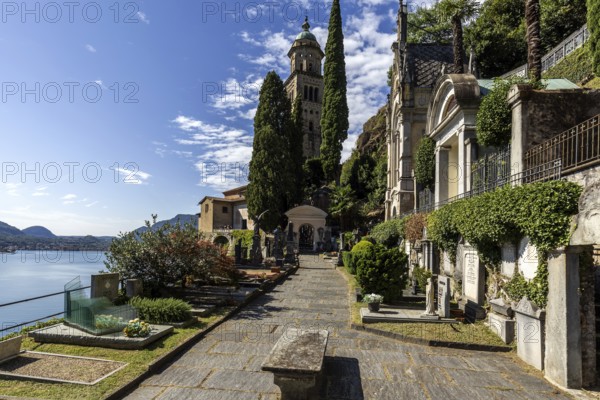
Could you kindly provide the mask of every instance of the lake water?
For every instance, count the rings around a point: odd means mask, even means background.
[[[0,304],[3,304],[24,299],[62,291],[66,283],[79,276],[83,286],[88,286],[90,282],[90,275],[106,269],[103,262],[105,258],[103,251],[58,251],[53,250],[31,251],[23,250],[12,254],[0,253]],[[0,329],[41,318],[64,310],[64,295],[59,295],[15,305],[0,308]],[[84,291],[89,295],[89,289]]]

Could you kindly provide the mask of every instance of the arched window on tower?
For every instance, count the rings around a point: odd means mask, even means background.
[[[314,100],[315,102],[319,102],[319,98],[318,93],[319,95],[319,90],[320,89],[316,88],[314,90]]]
[[[313,132],[314,128],[314,125],[312,121],[309,121],[309,132]]]
[[[308,98],[308,88],[305,84],[304,86],[304,100],[307,100]]]
[[[313,72],[313,64],[311,63],[309,63],[308,71]]]
[[[313,101],[313,87],[311,87],[313,86],[309,87],[309,101]]]

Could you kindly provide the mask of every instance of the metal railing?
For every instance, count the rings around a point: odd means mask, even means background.
[[[562,42],[554,48],[542,58],[542,72],[545,72],[557,64],[563,59],[584,44],[589,38],[589,32],[586,25],[573,33]],[[528,78],[528,66],[525,64],[501,76],[502,78],[517,77]]]
[[[459,200],[470,198],[488,192],[490,192],[505,186],[515,186],[532,183],[556,180],[562,179],[562,168],[560,160],[556,160],[548,163],[539,165],[516,174],[510,175],[506,175],[500,174],[495,181],[488,181],[487,184],[477,186],[468,191],[453,197],[445,199],[436,203],[432,201],[423,204],[419,202],[419,207],[401,214],[396,218],[403,218],[410,215],[418,213],[429,213],[441,207]],[[423,195],[431,199],[434,197],[432,191],[431,194]]]
[[[510,154],[510,145],[496,153],[485,155],[472,166],[471,177],[471,186],[473,191],[485,191],[489,188],[493,190],[494,189],[505,184],[507,180],[511,175]]]
[[[526,153],[524,158],[525,168],[529,170],[555,162],[560,162],[562,170],[562,174],[570,174],[595,165],[600,163],[600,115],[597,115],[559,134],[529,149]]]
[[[24,303],[54,296],[61,295],[72,292],[91,288],[91,286],[86,286],[75,289],[63,291],[44,295],[29,298],[10,302],[2,304],[0,304],[0,308],[2,308]],[[33,324],[33,323],[54,317],[64,314],[64,309],[63,311],[55,313],[54,314],[38,318],[34,320],[18,324],[13,325],[6,327],[0,327],[0,333]]]

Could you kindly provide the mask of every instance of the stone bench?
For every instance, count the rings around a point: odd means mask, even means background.
[[[308,400],[317,397],[317,382],[322,370],[329,332],[325,330],[304,330],[293,328],[288,328],[279,339],[262,366],[262,370],[272,372],[274,376],[274,382],[281,390],[281,400]]]

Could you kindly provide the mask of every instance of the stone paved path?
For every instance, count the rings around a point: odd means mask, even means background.
[[[341,274],[315,256],[302,256],[300,269],[274,290],[254,302],[231,320],[223,324],[160,373],[143,382],[127,399],[272,400],[279,399],[279,388],[273,384],[272,374],[261,371],[261,364],[281,334],[285,327],[324,328],[331,332],[325,360],[325,378],[321,389],[322,399],[367,399],[371,400],[430,399],[569,399],[536,374],[530,374],[507,354],[445,349],[408,344],[349,329],[349,310],[347,284]]]

